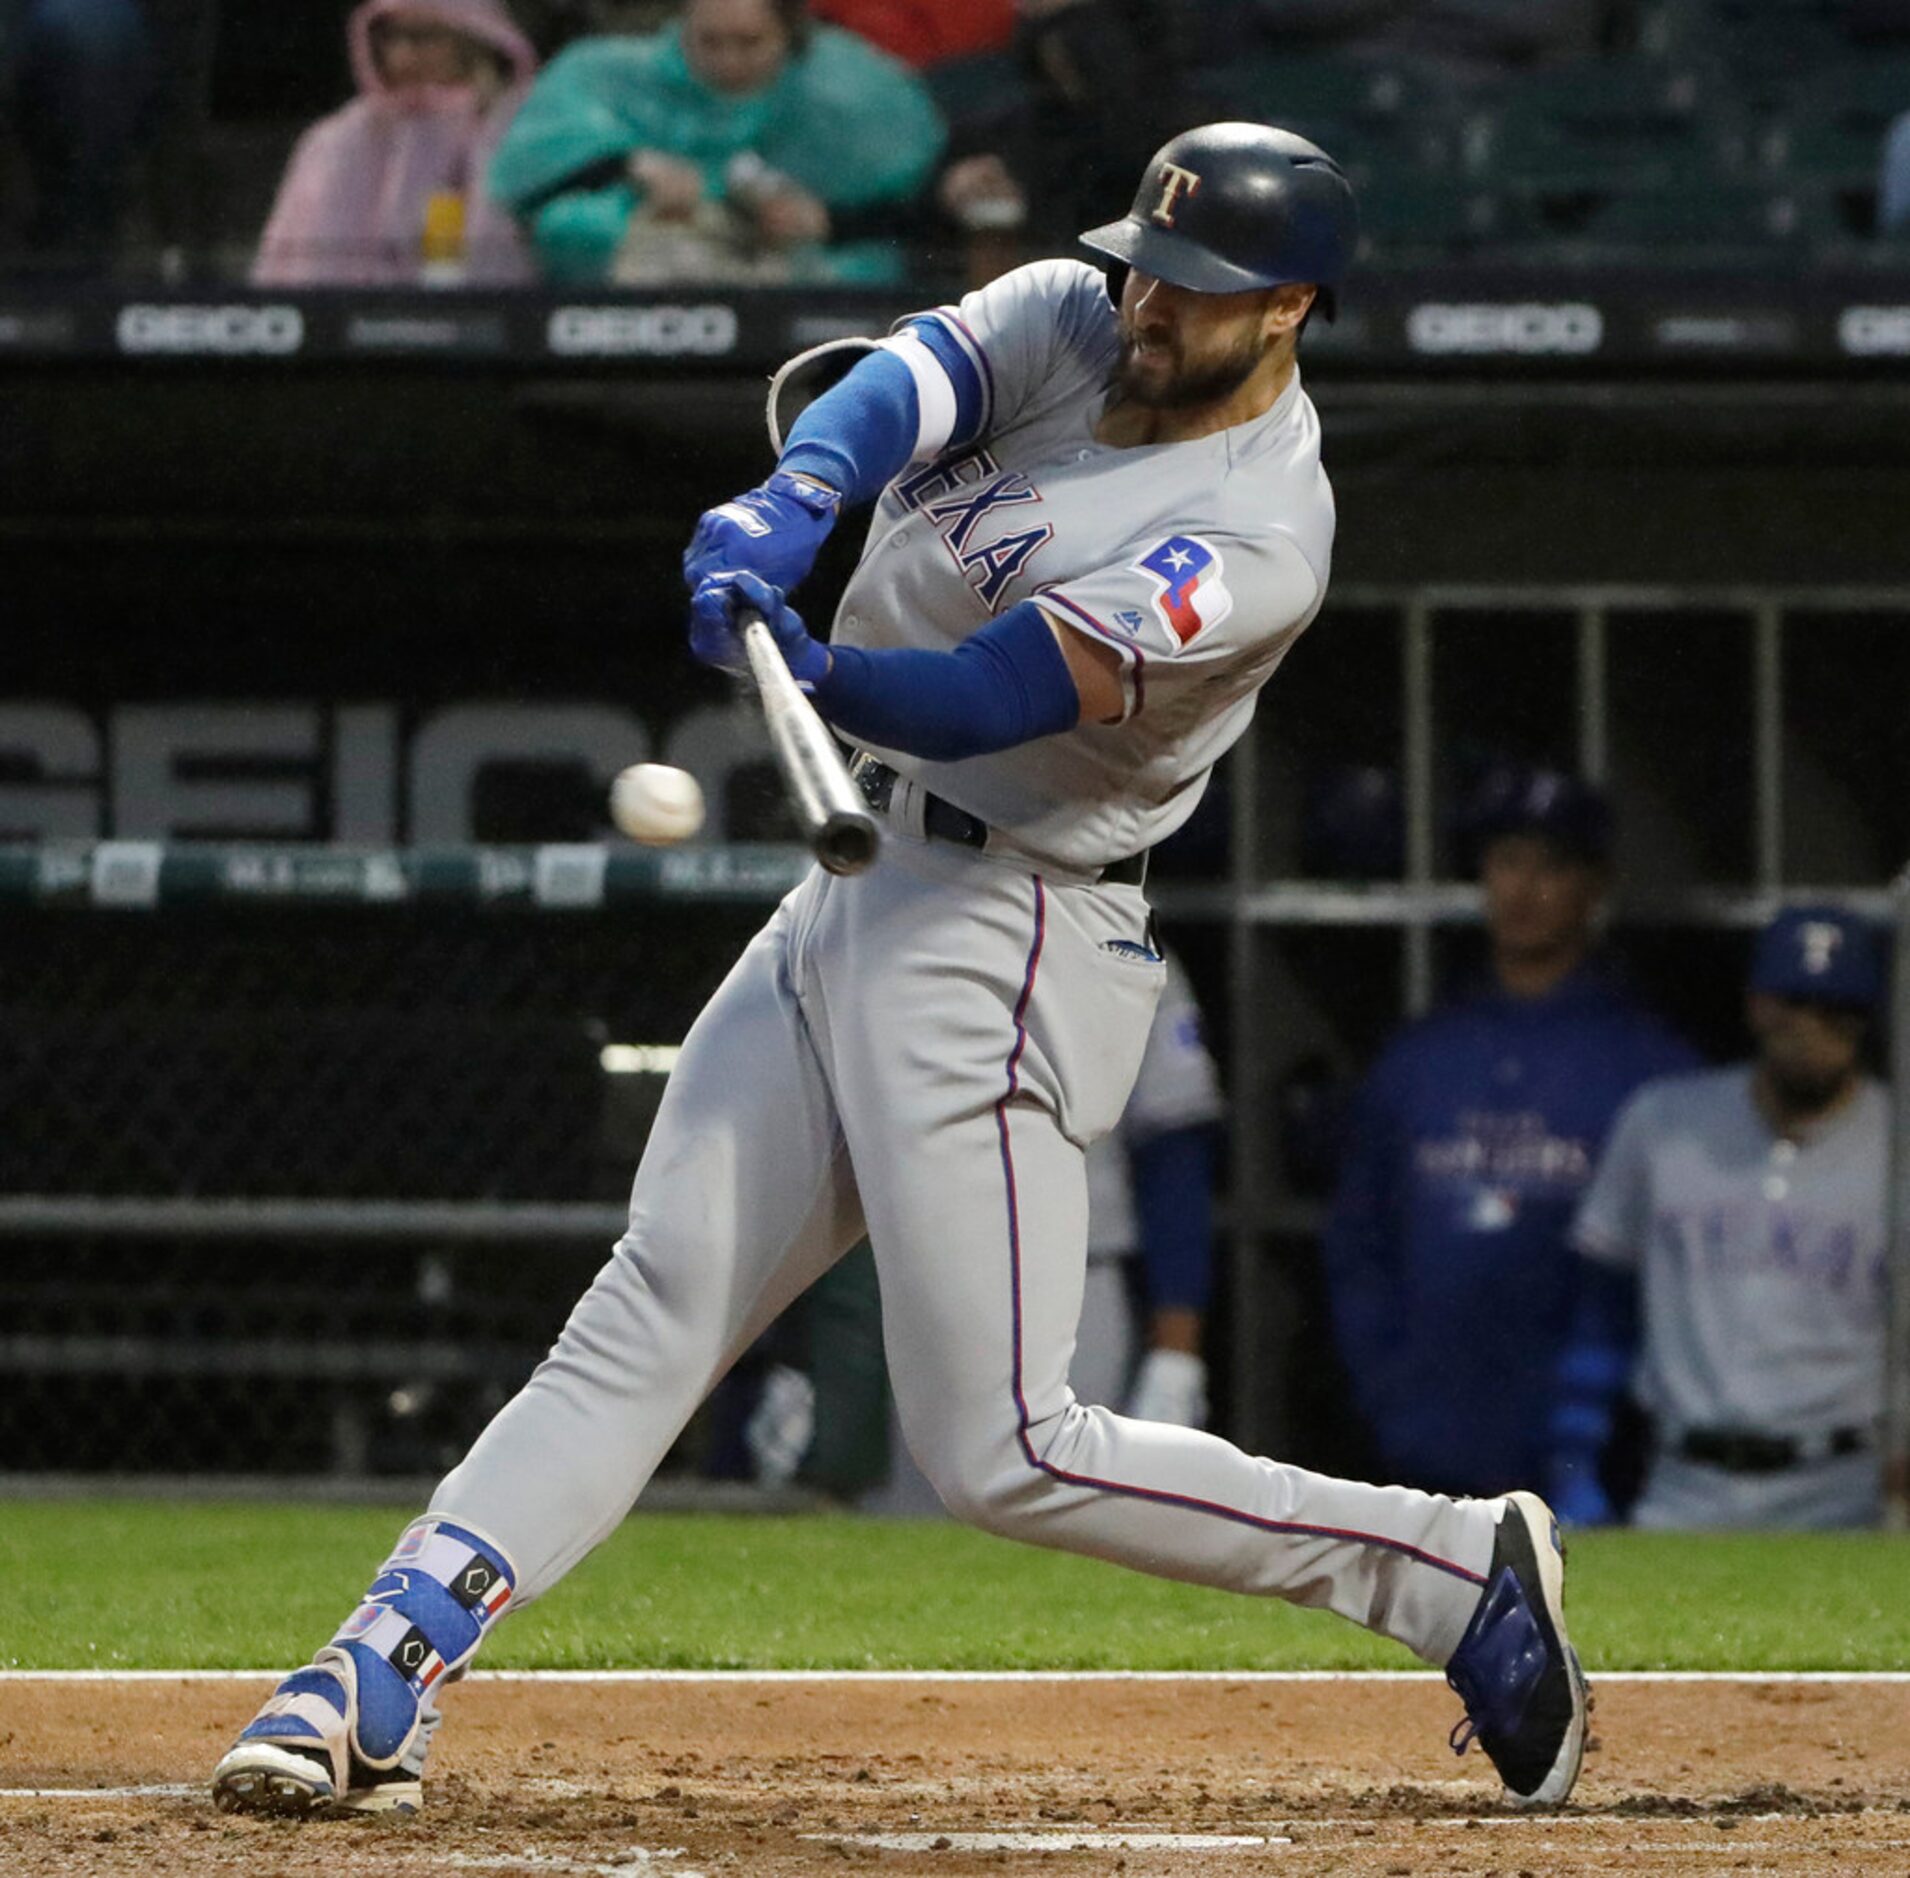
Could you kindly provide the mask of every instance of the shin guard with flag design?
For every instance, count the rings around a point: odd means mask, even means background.
[[[468,1662],[491,1623],[506,1609],[514,1590],[515,1572],[501,1547],[466,1527],[430,1515],[408,1528],[356,1609],[318,1660],[346,1658],[352,1667],[351,1749],[358,1760],[373,1770],[391,1769],[401,1761],[420,1728],[421,1711],[434,1689]]]

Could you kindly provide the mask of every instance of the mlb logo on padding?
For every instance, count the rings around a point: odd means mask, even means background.
[[[1152,577],[1160,589],[1153,597],[1153,609],[1170,634],[1170,649],[1177,651],[1194,640],[1203,631],[1225,622],[1234,602],[1223,581],[1223,561],[1217,548],[1195,536],[1178,535],[1169,538],[1132,565]]]

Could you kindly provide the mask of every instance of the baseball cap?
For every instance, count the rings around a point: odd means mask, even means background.
[[[1846,909],[1829,903],[1784,908],[1763,928],[1757,939],[1748,983],[1751,990],[1786,998],[1867,1010],[1875,1006],[1883,989],[1881,946],[1870,923]]]
[[[1488,771],[1470,800],[1462,823],[1475,858],[1481,857],[1486,844],[1502,835],[1527,834],[1543,837],[1577,859],[1598,864],[1609,857],[1611,837],[1609,801],[1601,790],[1554,768],[1506,764]]]

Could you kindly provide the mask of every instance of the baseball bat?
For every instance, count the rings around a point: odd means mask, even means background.
[[[880,841],[876,818],[850,777],[838,745],[793,678],[761,612],[743,605],[737,609],[736,619],[763,709],[774,752],[806,843],[827,872],[849,876],[865,870],[875,858]]]

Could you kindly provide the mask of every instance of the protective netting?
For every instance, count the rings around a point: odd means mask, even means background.
[[[223,905],[123,912],[11,909],[0,923],[0,1198],[15,1208],[36,1198],[62,1227],[0,1236],[0,1470],[410,1473],[443,1467],[530,1369],[606,1248],[664,1078],[605,1070],[606,1044],[675,1044],[755,925],[762,907],[610,907],[586,914]],[[562,1229],[511,1232],[509,1204],[542,1203]],[[117,1201],[120,1230],[74,1230],[73,1208]],[[229,1202],[249,1202],[270,1231],[207,1223]],[[328,1203],[329,1222],[305,1233],[290,1202]],[[133,1213],[156,1201],[170,1222],[145,1231]]]

